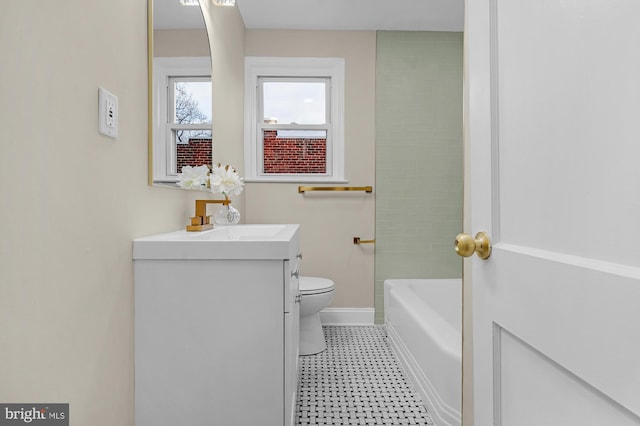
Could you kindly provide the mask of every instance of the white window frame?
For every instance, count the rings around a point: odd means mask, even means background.
[[[157,183],[175,183],[178,179],[175,171],[177,162],[175,140],[170,136],[177,127],[185,127],[169,123],[169,114],[174,108],[170,104],[171,98],[169,91],[169,80],[174,77],[206,77],[211,79],[211,62],[209,57],[156,57],[153,63],[153,117],[152,121],[153,139],[153,181]],[[194,130],[203,129],[212,130],[212,124],[206,124],[200,125],[192,124],[186,127]]]
[[[281,57],[245,57],[245,129],[244,133],[245,181],[264,182],[289,182],[304,183],[309,182],[346,183],[345,175],[344,124],[344,98],[345,60],[341,58],[303,58]],[[327,174],[265,174],[262,170],[262,133],[263,123],[258,123],[263,119],[257,116],[261,110],[258,87],[259,77],[277,77],[328,78],[330,82],[330,102],[329,109],[330,124],[327,135]]]

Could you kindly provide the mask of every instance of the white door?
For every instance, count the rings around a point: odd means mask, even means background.
[[[493,251],[487,261],[472,256],[474,381],[474,426],[578,425],[619,426],[640,424],[640,0],[468,0],[466,6],[467,140],[470,146],[471,231],[485,231],[492,237]]]

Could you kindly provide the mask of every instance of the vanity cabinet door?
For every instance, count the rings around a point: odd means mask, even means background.
[[[283,413],[286,345],[283,329],[284,315],[283,260],[171,260],[167,261],[136,261],[135,309],[136,359],[135,378],[136,426],[174,426],[178,425],[201,426],[221,425],[248,426],[280,426],[290,421]]]

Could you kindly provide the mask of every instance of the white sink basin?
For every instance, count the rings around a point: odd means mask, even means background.
[[[201,232],[186,232],[191,239],[198,240],[213,240],[220,241],[224,240],[228,241],[243,240],[261,240],[274,238],[281,232],[286,231],[287,225],[270,224],[264,225],[244,225],[222,226],[218,226],[210,230]]]
[[[136,239],[133,243],[133,259],[289,259],[297,253],[290,254],[290,242],[297,232],[299,225],[291,224],[249,224],[245,225],[217,226],[211,230],[199,232],[189,232],[183,230]]]

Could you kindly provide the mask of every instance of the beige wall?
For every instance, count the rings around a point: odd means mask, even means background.
[[[181,56],[188,57],[195,57],[210,56],[210,49],[208,36],[206,30],[204,29],[187,29],[165,30],[155,30],[153,36],[154,46],[154,57],[177,57]]]
[[[147,186],[147,0],[59,0],[51,3],[38,0],[3,0],[0,16],[0,56],[2,60],[0,84],[0,200],[0,402],[70,402],[71,426],[133,425],[133,309],[132,238],[182,228],[192,211],[196,193]],[[97,130],[97,92],[100,85],[119,97],[120,127],[117,141],[99,134]],[[221,128],[222,133],[238,132]]]
[[[297,184],[283,183],[248,183],[246,187],[246,221],[256,223],[300,223],[303,255],[302,274],[328,277],[336,283],[336,295],[332,307],[373,308],[374,245],[355,246],[352,237],[358,236],[364,239],[374,238],[374,194],[356,193],[323,194],[317,193],[297,194]],[[375,32],[357,31],[297,31],[247,30],[246,35],[245,52],[247,56],[328,57],[340,57],[346,60],[345,126],[346,176],[352,186],[375,185]]]

